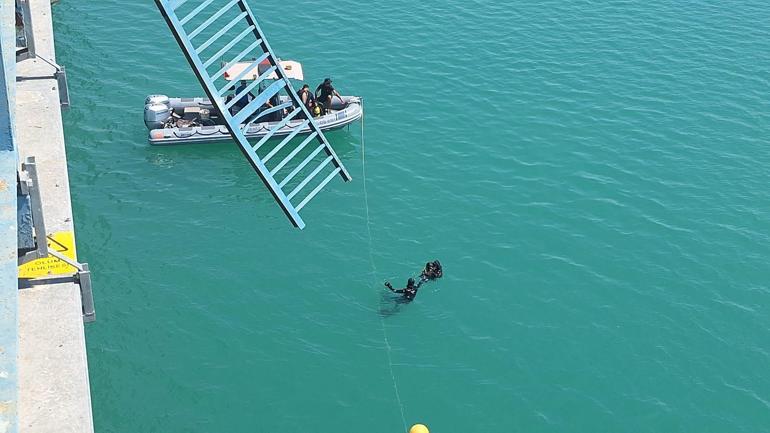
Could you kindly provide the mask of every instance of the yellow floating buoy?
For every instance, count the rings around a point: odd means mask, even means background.
[[[409,433],[429,433],[428,429],[425,425],[421,424],[415,424],[410,428]]]

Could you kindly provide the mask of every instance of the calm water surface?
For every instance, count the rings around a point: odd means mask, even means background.
[[[353,183],[334,182],[302,213],[309,227],[301,232],[292,228],[233,144],[156,148],[148,145],[141,110],[146,94],[201,95],[201,90],[152,1],[65,0],[54,6],[58,60],[67,66],[73,105],[64,118],[80,255],[92,265],[99,322],[86,328],[94,413],[97,432],[399,432],[405,423],[424,422],[435,432],[770,432],[770,271],[769,135],[770,131],[770,9],[765,1],[433,1],[341,1],[252,2],[274,47],[281,57],[301,60],[312,85],[330,75],[343,93],[366,96],[366,173],[372,240],[367,236],[360,124],[328,135],[354,178]],[[446,278],[423,289],[414,303],[395,309],[380,283],[388,278],[399,284],[432,257],[444,262]]]

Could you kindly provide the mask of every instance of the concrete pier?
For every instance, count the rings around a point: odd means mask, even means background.
[[[19,291],[18,310],[18,423],[20,432],[51,433],[75,432],[84,433],[93,432],[90,392],[80,289],[74,282],[65,281],[52,284],[35,284]],[[20,162],[30,155],[36,158],[46,229],[48,233],[74,233],[67,163],[57,82],[53,76],[55,68],[38,58],[21,61],[17,66],[16,111],[16,135]],[[30,0],[36,53],[55,63],[55,53],[50,0]]]

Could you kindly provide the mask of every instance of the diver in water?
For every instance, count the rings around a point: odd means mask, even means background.
[[[420,283],[418,287],[424,282],[431,281],[443,277],[443,269],[439,261],[435,260],[436,261],[426,263],[424,270],[420,273]]]
[[[409,278],[406,287],[402,289],[394,289],[390,282],[385,282],[385,286],[392,292],[396,293],[401,294],[405,300],[409,301],[413,300],[416,296],[417,292],[419,288],[419,284],[415,286],[415,281],[413,278]]]
[[[435,280],[443,276],[443,269],[439,261],[435,259],[435,261],[426,263],[425,267],[422,271],[419,277],[419,281],[416,283],[414,278],[409,278],[406,287],[402,289],[394,289],[390,282],[385,282],[385,286],[392,292],[401,294],[405,300],[410,301],[415,298],[418,290],[423,283]]]

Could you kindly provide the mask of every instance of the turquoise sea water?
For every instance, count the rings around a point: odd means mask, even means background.
[[[423,1],[252,2],[278,55],[302,60],[312,84],[331,74],[342,93],[366,96],[366,171],[372,242],[367,236],[360,125],[328,135],[354,178],[352,183],[333,182],[303,213],[308,229],[294,230],[233,144],[156,148],[147,144],[141,109],[146,94],[203,95],[152,1],[65,0],[54,7],[58,61],[67,66],[73,107],[64,117],[80,256],[93,268],[98,322],[86,328],[95,425],[98,432],[400,432],[405,423],[424,422],[437,432],[770,432],[770,284],[769,117],[770,9],[764,1]],[[395,309],[380,283],[390,278],[398,285],[433,257],[445,264],[445,278],[421,291],[415,303]]]

